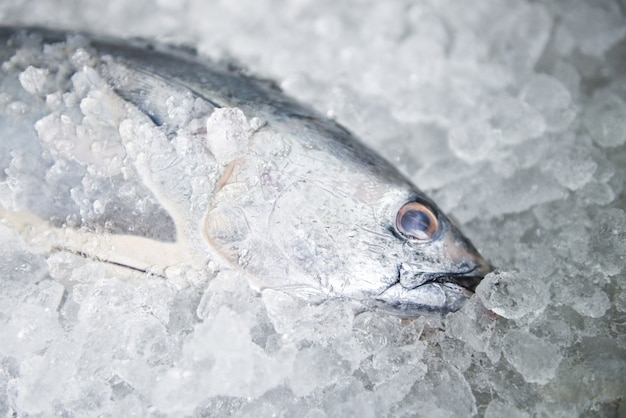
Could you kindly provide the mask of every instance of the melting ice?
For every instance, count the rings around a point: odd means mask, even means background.
[[[116,35],[141,35],[191,43],[213,58],[237,59],[254,73],[274,79],[291,95],[335,118],[399,167],[452,214],[499,271],[488,276],[465,308],[444,318],[423,317],[407,323],[380,312],[356,313],[341,300],[313,306],[278,292],[255,293],[237,273],[212,265],[210,278],[186,269],[167,270],[167,279],[139,276],[69,253],[42,254],[9,227],[0,225],[0,409],[3,415],[234,416],[619,416],[626,414],[625,268],[626,58],[624,3],[616,1],[486,1],[472,7],[458,1],[413,3],[361,2],[357,5],[311,2],[256,2],[208,5],[203,1],[113,3],[83,2],[80,8],[24,0],[0,5],[0,21],[60,26]],[[40,167],[32,154],[0,154],[2,199],[19,195],[19,188],[46,170],[42,193],[69,194],[75,205],[70,213],[50,213],[71,224],[106,219],[107,210],[126,210],[138,228],[162,217],[150,195],[125,183],[120,150],[105,143],[86,151],[58,142],[56,151],[103,157],[100,169],[118,175],[116,184],[98,184],[96,173],[81,171],[81,165]],[[46,72],[29,66],[12,88],[31,95],[48,94],[51,105],[73,109],[68,117],[81,118],[84,129],[111,129],[111,135],[123,135],[118,116],[108,111],[95,80],[83,72],[73,80],[82,97],[56,95],[46,90]],[[4,116],[26,113],[28,102],[0,96]],[[61,118],[33,125],[45,141],[45,130],[68,128]],[[108,191],[122,197],[118,208],[107,204]],[[181,141],[179,150],[193,145]]]

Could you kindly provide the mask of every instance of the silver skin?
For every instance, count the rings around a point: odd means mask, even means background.
[[[39,173],[28,172],[31,183],[21,181],[19,187],[6,186],[26,177],[24,168],[13,160],[1,160],[7,178],[0,178],[10,195],[0,199],[2,220],[20,231],[44,230],[49,249],[73,251],[103,262],[164,275],[168,267],[181,263],[202,267],[212,259],[242,271],[254,288],[284,291],[314,302],[344,297],[366,308],[384,309],[402,317],[413,317],[429,312],[447,312],[459,309],[491,267],[440,209],[394,167],[353,137],[346,129],[283,95],[273,84],[247,76],[240,71],[197,57],[193,52],[140,40],[124,41],[31,28],[24,29],[0,28],[0,59],[3,63],[0,93],[28,106],[19,118],[5,108],[0,115],[3,153],[28,155],[44,168]],[[409,202],[419,202],[431,209],[439,226],[431,239],[421,241],[408,237],[395,225],[399,210]],[[67,149],[54,145],[64,140],[64,130],[47,129],[59,120],[89,127],[100,126],[90,109],[95,96],[120,116],[102,130],[76,129]],[[18,79],[26,74],[29,66],[43,71],[46,81],[40,91],[20,91]],[[102,140],[123,168],[111,174],[90,145]],[[121,194],[130,184],[149,210],[139,213],[130,209],[130,200]],[[49,171],[57,167],[76,167],[55,183]],[[92,79],[93,91],[79,91],[77,74]],[[66,93],[63,103],[49,99],[54,89]],[[182,116],[175,109],[194,102],[191,114]],[[107,201],[106,208],[95,214],[92,209],[97,202]],[[83,97],[75,105],[67,97]],[[88,188],[86,179],[101,186]]]

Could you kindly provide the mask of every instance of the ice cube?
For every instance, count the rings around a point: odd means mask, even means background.
[[[476,400],[467,381],[464,376],[453,368],[446,365],[439,359],[432,361],[429,365],[427,374],[423,380],[413,385],[410,392],[401,403],[391,410],[393,415],[412,415],[417,411],[425,416],[443,417],[448,416],[472,416],[477,414]]]
[[[515,7],[500,20],[496,23],[495,28],[489,31],[492,38],[492,52],[498,60],[508,67],[518,71],[532,69],[541,55],[549,38],[553,20],[544,5],[536,3],[521,3]]]
[[[61,330],[59,325],[55,307],[51,308],[32,303],[22,303],[13,309],[10,317],[4,320],[3,331],[3,337],[0,341],[0,352],[6,356],[14,356],[21,358],[46,350],[49,346],[50,342],[57,338]],[[61,295],[57,295],[56,302],[57,307],[60,300]]]
[[[486,410],[484,414],[485,418],[497,418],[501,417],[520,418],[530,418],[530,414],[512,405],[503,402],[498,400],[494,400],[489,403]]]
[[[626,130],[623,129],[626,124],[626,104],[620,97],[608,90],[604,90],[594,94],[591,104],[586,109],[584,113],[583,120],[584,125],[589,131],[593,139],[599,146],[607,148],[617,147],[626,143]]]
[[[469,301],[461,311],[447,315],[445,322],[447,333],[457,339],[464,342],[466,347],[470,347],[477,352],[485,353],[493,362],[497,361],[500,356],[499,343],[499,337],[495,331],[495,319],[494,315],[490,313],[475,299]]]
[[[448,142],[451,149],[457,156],[466,162],[472,164],[489,158],[491,152],[502,139],[502,132],[492,128],[487,122],[476,120],[462,126],[457,126],[452,128],[449,133]]]
[[[539,112],[544,118],[547,130],[553,132],[561,132],[568,128],[576,116],[577,111],[572,101],[570,92],[556,78],[543,74],[537,74],[532,77],[522,90],[519,97]]]
[[[297,354],[293,365],[294,371],[290,378],[290,387],[296,396],[306,396],[317,390],[321,390],[336,383],[338,378],[344,374],[350,367],[349,363],[342,359],[334,350],[321,347],[311,347],[300,350]]]
[[[575,277],[570,282],[564,290],[563,288],[559,298],[565,305],[570,306],[575,310],[582,315],[597,318],[604,316],[606,312],[611,306],[610,300],[606,293],[602,290],[588,277]]]
[[[532,383],[545,384],[554,378],[557,369],[563,357],[558,347],[523,330],[514,330],[505,335],[502,350],[505,357],[524,378],[526,381]]]
[[[246,118],[241,110],[234,108],[221,108],[214,111],[207,121],[206,130],[207,128],[206,143],[208,148],[218,161],[227,163],[240,156],[246,151],[250,131],[250,127]]]
[[[500,141],[505,144],[517,144],[523,142],[528,138],[535,138],[541,136],[547,127],[545,121],[539,112],[521,100],[512,97],[504,96],[496,99],[490,104],[488,112],[492,114],[491,119],[491,123],[494,129],[500,130],[501,134]]]
[[[619,9],[620,6],[614,2],[603,5],[599,3],[577,0],[562,12],[563,16],[563,23],[571,32],[580,49],[586,54],[596,56],[602,56],[609,48],[626,35],[626,28],[623,24],[623,18],[620,14]]]
[[[29,65],[19,76],[19,80],[23,88],[31,94],[36,95],[42,95],[44,91],[45,84],[50,70],[43,68],[37,68],[31,65]]]
[[[597,168],[596,162],[588,156],[587,147],[577,147],[558,154],[551,159],[545,162],[544,170],[551,172],[560,184],[571,190],[578,190],[590,182]]]
[[[480,284],[476,290],[477,295],[478,295],[487,308],[501,316],[511,319],[518,319],[530,313],[539,314],[548,304],[550,300],[549,281],[542,277],[534,277],[514,272],[499,272],[495,273],[490,273]]]
[[[593,220],[593,227],[591,231],[591,247],[593,251],[593,258],[600,264],[602,273],[609,275],[615,275],[624,270],[626,249],[626,214],[622,209],[616,208],[609,208],[597,212]]]

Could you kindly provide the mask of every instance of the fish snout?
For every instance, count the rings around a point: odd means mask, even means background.
[[[473,292],[483,278],[489,273],[493,271],[493,267],[486,261],[469,240],[462,235],[457,229],[448,232],[445,242],[445,246],[446,254],[450,261],[459,267],[458,272],[450,277],[451,281],[468,290]]]
[[[473,293],[478,285],[487,274],[493,270],[490,265],[482,260],[485,264],[478,265],[472,270],[467,273],[454,275],[450,277],[450,281],[467,290]]]

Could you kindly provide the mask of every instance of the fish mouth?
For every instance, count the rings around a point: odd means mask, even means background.
[[[421,273],[415,276],[420,278],[409,285],[403,280],[403,274],[402,267],[398,267],[398,274],[396,280],[387,287],[389,288],[393,286],[400,285],[407,290],[412,290],[424,286],[435,284],[445,285],[449,287],[456,287],[461,288],[466,292],[474,293],[476,288],[486,274],[493,270],[491,266],[480,264],[459,272],[443,272]]]
[[[468,271],[461,273],[445,273],[441,275],[433,277],[432,279],[428,280],[420,285],[425,285],[431,283],[452,284],[460,287],[473,294],[477,286],[485,276],[480,271],[479,266],[476,267]]]
[[[477,254],[469,268],[459,272],[446,272],[438,274],[431,274],[421,285],[432,283],[440,283],[444,285],[455,285],[463,289],[468,292],[474,293],[476,288],[485,276],[494,270],[493,266]]]
[[[378,309],[387,311],[404,318],[414,318],[425,314],[432,313],[444,315],[459,310],[463,305],[474,293],[475,288],[482,278],[476,275],[478,269],[472,269],[458,273],[430,273],[420,278],[420,283],[412,286],[406,286],[401,283],[400,273],[397,279],[376,296],[374,306]]]
[[[473,296],[477,287],[484,277],[493,270],[492,266],[481,256],[472,244],[455,229],[446,234],[443,244],[439,244],[417,257],[409,257],[409,260],[399,260],[396,274],[387,277],[384,285],[379,288],[379,293],[374,297],[375,303],[379,308],[407,318],[419,316],[423,313],[434,312],[444,314],[461,309],[465,302]]]
[[[412,286],[404,286],[401,281],[401,273],[400,268],[397,279],[376,296],[374,303],[376,307],[404,318],[412,318],[429,313],[445,314],[459,310],[468,299],[473,295],[476,288],[488,271],[481,265],[459,272],[423,273],[419,283]]]

